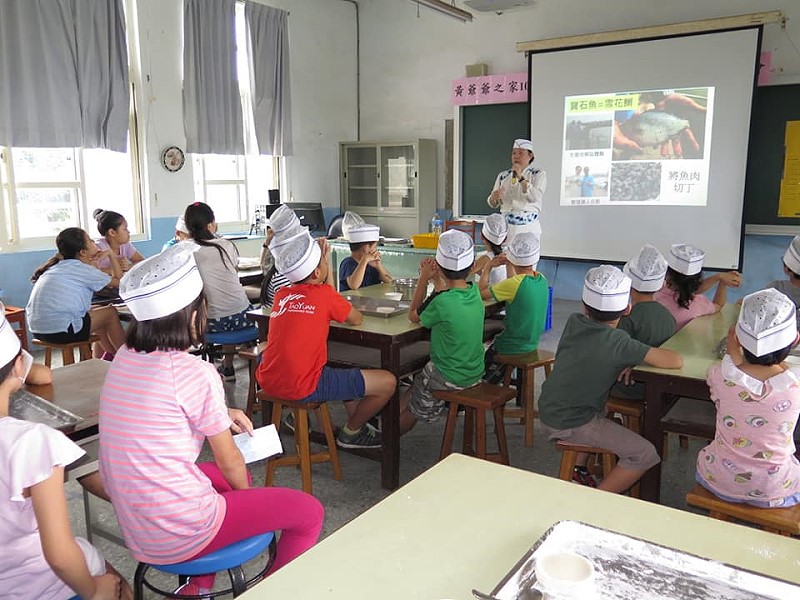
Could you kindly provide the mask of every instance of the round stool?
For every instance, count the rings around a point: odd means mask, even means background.
[[[205,333],[204,342],[200,351],[202,357],[212,363],[216,353],[215,346],[238,346],[253,343],[258,340],[259,333],[257,327],[249,327],[243,329],[221,332]]]
[[[275,555],[274,549],[275,541],[274,533],[270,532],[242,540],[203,556],[184,562],[166,565],[155,565],[139,562],[134,577],[134,599],[142,600],[145,587],[161,596],[172,597],[173,591],[168,591],[157,588],[144,577],[150,568],[178,576],[181,585],[191,576],[205,575],[226,570],[230,576],[231,588],[214,592],[204,597],[215,598],[230,594],[237,598],[253,584],[261,580],[272,565]],[[241,566],[270,548],[270,557],[263,569],[248,581]]]

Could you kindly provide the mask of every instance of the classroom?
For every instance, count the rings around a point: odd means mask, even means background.
[[[270,422],[277,399],[254,401],[259,372],[293,367],[257,358],[264,347],[239,348],[240,343],[277,343],[276,313],[258,307],[266,233],[264,221],[279,202],[297,208],[300,219],[317,219],[315,241],[326,235],[334,217],[361,207],[345,179],[349,152],[386,147],[412,148],[417,153],[420,183],[414,213],[391,208],[405,205],[406,197],[389,198],[387,211],[362,210],[365,221],[379,226],[385,238],[427,233],[437,212],[445,219],[484,219],[494,209],[464,204],[476,184],[481,200],[492,192],[493,174],[480,184],[465,173],[480,152],[462,146],[471,106],[455,106],[453,82],[467,77],[467,67],[485,67],[493,75],[531,73],[528,56],[517,45],[618,31],[698,22],[701,25],[737,15],[781,15],[767,20],[755,40],[762,63],[770,57],[758,85],[754,85],[750,126],[742,123],[740,194],[726,200],[742,218],[715,228],[712,222],[693,240],[660,227],[658,217],[642,226],[665,237],[654,243],[672,267],[669,243],[690,243],[707,250],[706,289],[710,301],[712,279],[727,290],[722,309],[679,330],[664,346],[682,355],[680,375],[674,376],[665,362],[636,370],[633,377],[647,388],[638,401],[638,438],[653,443],[662,463],[644,468],[633,498],[558,481],[572,477],[572,466],[563,474],[566,452],[558,450],[548,436],[553,429],[535,415],[546,374],[558,371],[551,360],[571,315],[586,301],[586,273],[610,262],[619,267],[648,241],[637,233],[614,235],[622,254],[593,247],[581,255],[581,239],[588,239],[583,230],[567,241],[563,222],[548,230],[548,209],[554,218],[559,207],[559,178],[575,167],[566,161],[560,163],[563,149],[541,141],[539,118],[562,126],[561,117],[538,116],[529,107],[513,113],[520,116],[516,133],[497,143],[504,170],[514,146],[524,152],[530,140],[536,161],[549,172],[547,191],[543,194],[541,249],[537,233],[534,267],[546,285],[546,330],[537,333],[538,350],[543,358],[534,364],[508,366],[508,378],[490,382],[478,400],[502,417],[503,393],[517,418],[499,418],[506,426],[503,435],[484,411],[467,409],[468,418],[456,413],[459,400],[448,397],[437,425],[411,423],[406,435],[402,397],[434,353],[425,318],[365,316],[365,323],[381,321],[380,329],[357,324],[331,325],[326,350],[328,366],[373,369],[377,377],[360,384],[363,409],[354,409],[352,403],[331,402],[330,416],[339,433],[371,431],[366,417],[381,421],[377,447],[340,446],[341,481],[330,464],[314,465],[309,475],[305,468],[277,468],[271,476],[262,460],[249,468],[255,489],[285,489],[294,493],[279,500],[304,507],[322,540],[283,568],[285,554],[278,555],[280,569],[242,595],[245,598],[369,597],[469,598],[471,589],[489,594],[487,598],[534,598],[530,572],[536,557],[552,552],[588,558],[597,587],[630,598],[632,591],[604,583],[630,557],[595,554],[590,544],[576,544],[564,523],[577,523],[588,540],[597,534],[601,547],[618,543],[624,548],[631,538],[646,545],[642,552],[666,546],[676,557],[656,560],[656,570],[691,555],[697,564],[671,594],[658,595],[647,582],[633,579],[642,598],[712,597],[687,592],[697,577],[714,577],[732,587],[746,572],[754,578],[735,590],[746,595],[752,589],[769,598],[799,597],[800,513],[796,506],[787,525],[753,520],[750,509],[734,510],[733,519],[751,526],[723,523],[721,508],[697,498],[694,508],[687,507],[686,495],[695,484],[695,459],[713,437],[715,415],[705,373],[725,352],[711,353],[737,322],[737,302],[777,280],[786,280],[784,256],[800,226],[800,218],[777,214],[783,167],[783,126],[800,122],[800,4],[788,0],[713,0],[629,3],[622,0],[92,0],[92,4],[111,6],[128,46],[118,56],[129,63],[130,113],[126,154],[92,164],[97,151],[78,149],[49,173],[46,158],[29,170],[17,159],[13,111],[0,118],[0,188],[3,191],[0,228],[0,299],[7,307],[30,307],[36,303],[31,275],[54,255],[56,234],[69,225],[83,228],[93,240],[105,237],[97,233],[101,212],[121,212],[137,257],[132,262],[156,257],[176,234],[176,219],[191,216],[193,232],[210,229],[205,243],[190,232],[202,250],[189,261],[201,275],[216,233],[227,239],[220,255],[234,251],[240,257],[238,282],[255,284],[247,299],[256,307],[208,315],[210,322],[236,311],[250,319],[241,326],[253,332],[218,348],[237,348],[237,353],[210,365],[223,376],[223,391],[229,407],[248,412],[255,425]],[[254,39],[241,35],[250,5],[275,9],[269,16],[281,24],[268,40],[281,38],[285,95],[278,133],[272,140],[274,156],[265,151],[260,157],[232,151],[213,155],[190,151],[204,143],[195,132],[202,119],[188,110],[183,73],[203,68],[204,59],[183,54],[191,34],[183,27],[205,9],[224,19],[236,4],[236,45],[249,44]],[[91,541],[103,556],[133,586],[137,563],[146,563],[144,551],[120,540],[116,517],[109,503],[89,497],[74,475],[63,486],[73,535],[91,537],[89,502],[100,531],[110,526],[118,544],[97,532]],[[369,293],[369,286],[345,296],[354,305],[368,310],[400,293],[406,310],[402,314],[417,315],[428,308],[415,300],[414,280],[407,291],[390,280],[421,277],[420,259],[434,259],[436,242],[430,249],[379,246],[388,275]],[[711,408],[711,435],[691,437],[687,450],[660,422],[680,394]],[[0,81],[13,88],[15,74],[25,67],[14,46],[23,42],[9,24],[24,0],[0,3]],[[75,396],[96,388],[97,402],[109,362],[100,371],[88,371],[97,359],[72,364],[53,345],[52,376],[56,383],[66,376]],[[305,422],[310,411],[290,409],[291,435],[280,431],[285,453],[304,437],[335,449],[334,433],[324,439],[326,404]],[[127,314],[107,318],[98,343],[111,344],[116,351],[132,320],[164,308],[130,301]],[[256,576],[264,565],[264,553],[275,558],[274,539],[295,544],[296,555],[305,549],[293,533],[254,541],[263,544],[232,567],[258,556],[246,566],[246,577]],[[346,239],[319,245],[334,257],[320,281],[342,279],[338,267],[348,256],[360,259]],[[175,578],[156,569],[170,562],[152,560],[147,576],[167,593],[146,592],[141,598],[178,597]],[[503,306],[487,289],[486,326],[501,323]],[[732,260],[712,258],[718,239],[737,239]],[[31,343],[33,328],[22,331],[36,367],[45,361],[44,347]],[[41,0],[39,10],[73,12],[72,1]],[[237,148],[263,146],[262,130],[246,131]],[[58,387],[29,385],[28,389],[58,405]],[[495,460],[514,469],[464,455],[486,453],[486,445],[499,447]],[[57,111],[57,87],[45,87],[53,96],[36,105]],[[218,458],[211,436],[201,453],[201,461]],[[617,466],[597,459],[596,471],[607,476]],[[107,275],[126,293],[112,259]],[[606,184],[592,162],[592,187]],[[122,522],[137,516],[126,506],[117,509]],[[241,73],[256,67],[237,55],[237,68]],[[52,592],[53,598],[81,597],[74,585],[71,593]],[[321,204],[322,220],[301,208]],[[50,200],[42,191],[59,187],[64,195]],[[304,353],[306,338],[284,342]],[[277,272],[283,274],[281,251],[272,252]],[[470,231],[478,255],[481,225]],[[214,590],[229,584],[222,566]],[[715,163],[721,150],[711,152],[711,170],[725,171]],[[694,361],[699,338],[705,346],[702,360]],[[474,449],[463,437],[473,429],[477,436]],[[0,115],[12,96],[0,92]],[[135,368],[136,352],[125,358],[129,369]],[[201,214],[206,201],[213,208],[210,218]],[[720,544],[712,540],[740,538],[736,543]],[[736,284],[722,284],[736,270]],[[581,84],[562,75],[567,87]],[[209,383],[209,397],[222,393]],[[531,89],[543,67],[531,74]],[[96,409],[93,417],[94,436],[99,422]],[[615,461],[613,452],[597,456]],[[0,565],[10,552],[0,550]],[[19,350],[0,359],[14,360]],[[720,566],[708,575],[709,563]]]

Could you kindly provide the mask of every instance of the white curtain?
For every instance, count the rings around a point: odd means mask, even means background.
[[[244,155],[243,125],[241,105],[237,76],[235,34],[235,0],[184,0],[184,62],[183,95],[184,121],[188,153]]]
[[[247,37],[250,43],[249,61],[250,65],[250,79],[254,126],[260,154],[276,156],[290,156],[292,151],[291,108],[288,28],[288,12],[253,2],[245,2],[245,14]]]
[[[101,148],[126,151],[130,98],[124,16],[122,0],[3,0],[0,4],[0,145],[23,147],[68,147]]]

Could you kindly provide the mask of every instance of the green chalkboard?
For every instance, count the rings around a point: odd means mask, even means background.
[[[514,138],[527,138],[530,130],[528,103],[512,103],[468,106],[462,107],[461,124],[461,215],[479,215],[488,214],[493,211],[486,202],[498,173],[503,170],[510,168],[510,157]]]
[[[753,225],[800,225],[800,218],[777,217],[781,181],[784,167],[785,137],[786,121],[800,120],[800,85],[758,87],[754,95],[745,189],[745,223]]]

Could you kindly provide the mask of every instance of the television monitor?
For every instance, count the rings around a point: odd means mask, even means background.
[[[321,203],[317,202],[290,202],[284,204],[289,208],[293,210],[300,220],[301,225],[308,227],[310,233],[325,235],[326,229],[324,215]]]

